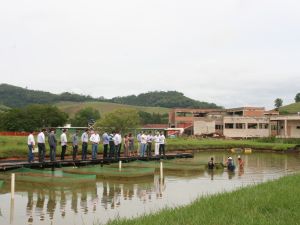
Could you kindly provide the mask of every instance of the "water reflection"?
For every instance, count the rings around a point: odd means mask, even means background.
[[[9,193],[10,189],[8,181],[0,191],[0,218],[0,224],[23,224],[24,209],[26,209],[26,224],[55,224],[59,225],[68,224],[76,224],[84,218],[86,224],[91,224],[99,218],[102,222],[118,216],[135,216],[136,214],[155,210],[162,207],[188,203],[198,196],[202,194],[212,193],[232,189],[232,188],[263,181],[287,174],[293,171],[300,171],[300,155],[256,154],[251,155],[242,155],[245,163],[244,169],[237,168],[234,173],[223,170],[208,171],[200,173],[184,173],[176,174],[164,173],[165,177],[161,178],[159,175],[143,180],[137,179],[133,181],[122,181],[98,180],[94,183],[84,184],[74,186],[68,185],[65,187],[54,183],[46,185],[42,185],[18,182],[16,186],[16,204],[11,200],[9,208],[6,206],[10,199]],[[214,153],[215,160],[219,162],[227,158],[227,153]],[[193,160],[203,161],[210,158],[210,153],[197,155]],[[182,190],[185,190],[185,195],[182,195]],[[233,154],[233,158],[238,157]]]

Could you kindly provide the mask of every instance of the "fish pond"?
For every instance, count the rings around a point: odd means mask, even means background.
[[[109,220],[125,217],[129,218],[156,211],[166,207],[174,207],[188,204],[200,196],[229,191],[248,185],[252,185],[274,179],[300,171],[300,154],[259,153],[240,154],[245,163],[244,170],[237,168],[234,173],[222,168],[212,171],[206,170],[205,165],[210,158],[214,156],[215,162],[225,162],[228,156],[232,156],[236,164],[238,154],[230,154],[226,152],[202,152],[195,154],[194,159],[178,159],[174,161],[163,161],[163,177],[161,177],[159,162],[139,162],[123,163],[120,172],[118,164],[80,168],[70,168],[56,169],[56,171],[23,169],[15,170],[16,184],[14,200],[11,200],[10,185],[10,172],[0,173],[0,224],[37,224],[41,225],[46,224],[64,225],[69,224],[79,225],[86,224],[104,224]]]

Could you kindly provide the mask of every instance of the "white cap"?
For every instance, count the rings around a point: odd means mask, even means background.
[[[228,157],[228,159],[232,160],[232,157]]]
[[[238,158],[241,158],[240,154],[239,156],[238,154]]]

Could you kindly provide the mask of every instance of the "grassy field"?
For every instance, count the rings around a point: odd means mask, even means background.
[[[218,225],[295,225],[300,224],[300,215],[299,211],[300,203],[300,174],[280,178],[279,180],[267,182],[256,186],[245,187],[233,192],[219,194],[200,198],[188,206],[173,208],[175,209],[166,209],[159,212],[133,219],[127,219],[111,221],[108,225],[153,225],[151,224],[168,225]]]
[[[136,106],[120,104],[104,102],[62,102],[55,104],[59,109],[67,113],[72,117],[76,114],[75,113],[82,109],[87,107],[91,107],[94,109],[98,110],[102,116],[117,109],[135,109],[139,111],[144,111],[150,113],[168,113],[170,109],[166,108],[158,107],[148,107]]]
[[[280,114],[297,114],[295,113],[300,112],[300,102],[296,103],[295,103],[281,107],[280,106],[279,112],[280,110]]]
[[[286,140],[278,139],[265,139],[265,141],[259,139],[255,140],[233,140],[211,139],[204,139],[182,138],[175,139],[167,139],[166,149],[167,151],[182,150],[198,150],[221,149],[242,148],[247,147],[255,149],[264,150],[286,150],[293,147],[298,143],[300,143],[299,139]],[[17,157],[23,157],[23,158],[27,156],[27,137],[4,136],[0,136],[0,158]],[[71,155],[72,148],[70,143],[67,151],[67,155]],[[103,149],[101,143],[99,146],[99,153],[102,153]],[[46,143],[46,154],[49,155],[49,148]],[[59,145],[56,150],[59,154],[61,150]],[[91,144],[89,147],[89,153],[91,150]],[[78,147],[81,149],[81,146]]]

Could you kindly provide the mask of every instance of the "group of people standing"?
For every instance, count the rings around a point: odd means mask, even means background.
[[[150,133],[140,132],[137,136],[138,149],[135,151],[134,141],[135,139],[131,133],[124,135],[123,139],[118,130],[109,134],[105,131],[102,135],[102,141],[97,130],[92,130],[86,129],[80,137],[78,129],[71,137],[72,149],[72,159],[76,161],[79,148],[79,144],[81,141],[81,159],[86,161],[87,157],[88,146],[90,142],[92,146],[92,158],[93,160],[97,159],[98,151],[98,147],[101,140],[103,144],[103,158],[120,158],[121,148],[123,145],[124,151],[124,156],[127,157],[137,155],[143,157],[148,156],[152,156],[152,144],[154,141],[155,147],[154,155],[165,155],[165,147],[166,139],[163,133],[157,132],[154,136]],[[56,161],[56,152],[58,143],[54,129],[51,129],[49,133],[46,133],[46,129],[42,129],[37,136],[38,158],[39,162],[45,162],[46,144],[46,134],[48,134],[48,143],[50,151],[49,155],[50,157],[50,161]],[[68,144],[67,129],[63,129],[60,138],[61,152],[60,159],[64,161]],[[28,162],[34,162],[34,157],[33,151],[36,145],[33,133],[33,130],[28,136]]]

